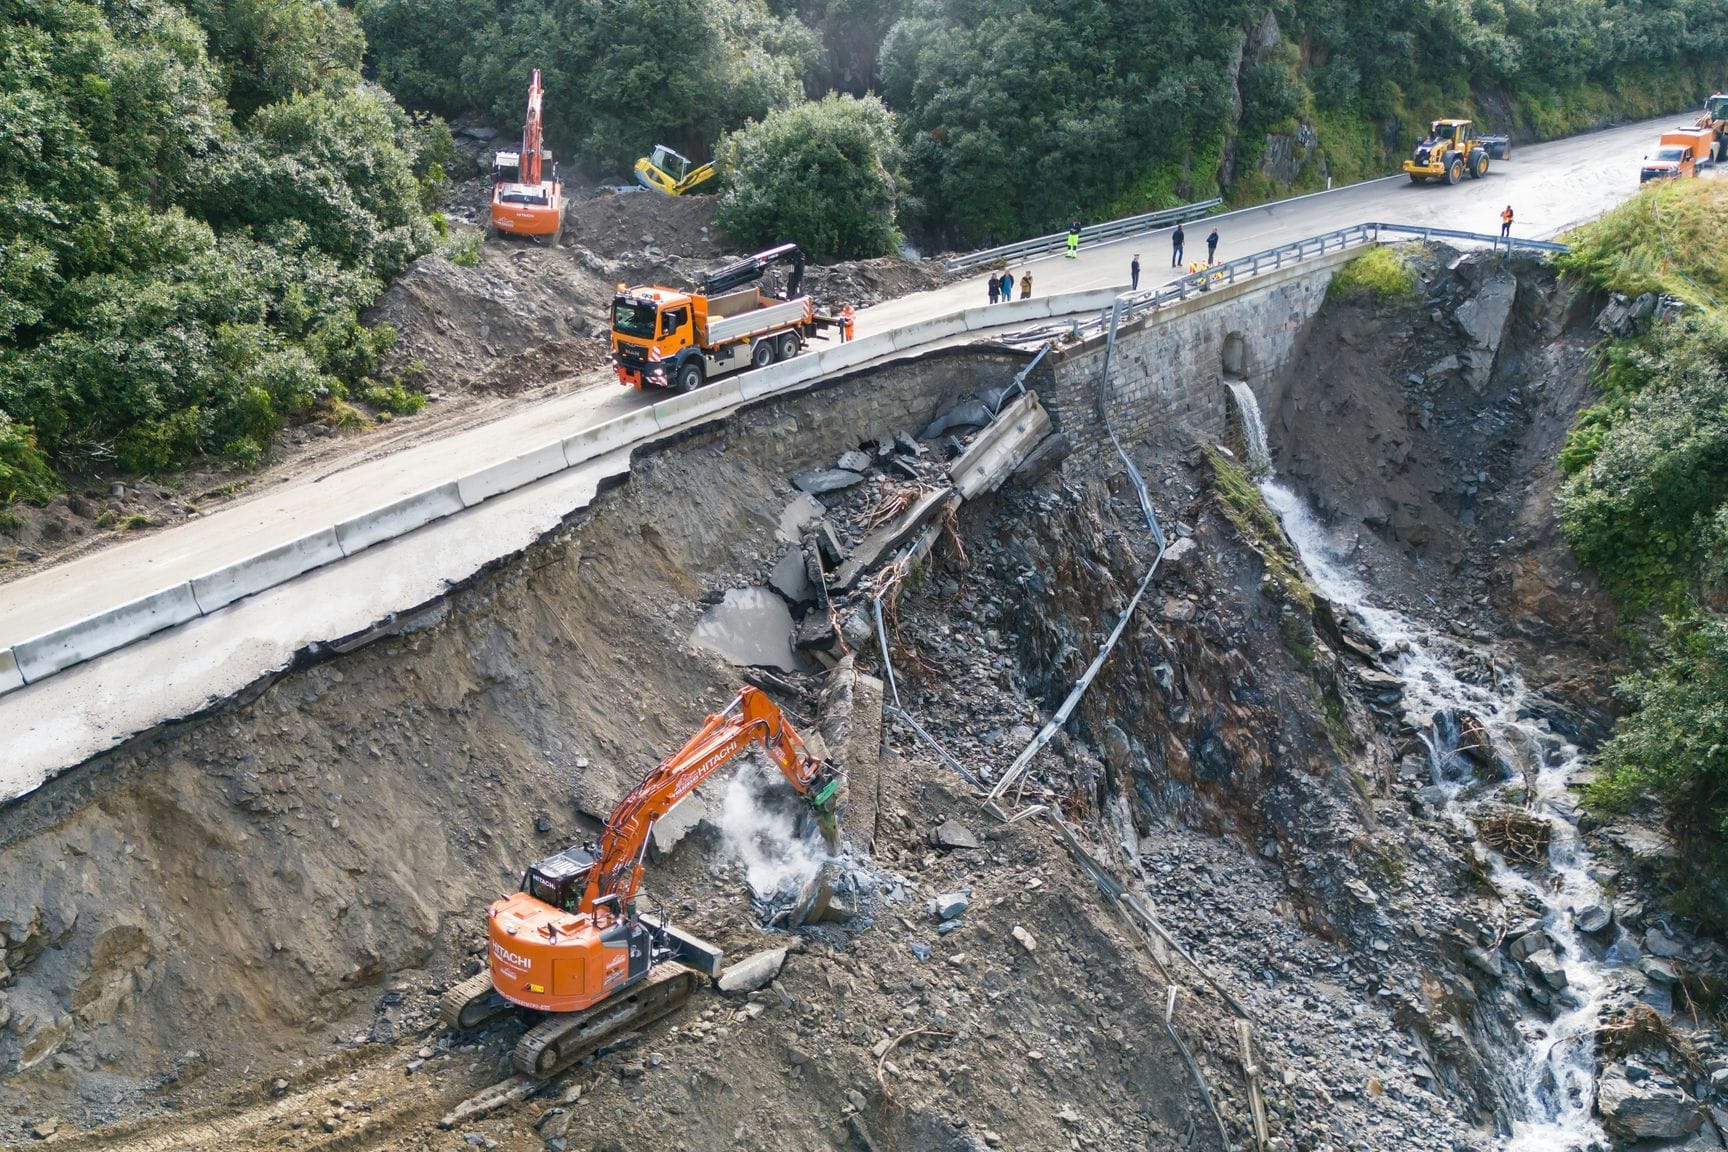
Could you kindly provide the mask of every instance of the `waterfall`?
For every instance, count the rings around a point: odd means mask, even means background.
[[[1577,1152],[1606,1146],[1605,1136],[1593,1117],[1596,1030],[1618,950],[1599,960],[1573,925],[1573,910],[1606,902],[1589,872],[1590,857],[1572,820],[1568,779],[1581,763],[1581,751],[1558,737],[1525,706],[1531,695],[1518,674],[1494,664],[1488,652],[1439,633],[1402,614],[1376,606],[1299,496],[1268,478],[1260,487],[1321,592],[1336,604],[1354,611],[1388,655],[1392,670],[1404,681],[1407,718],[1423,734],[1431,752],[1435,783],[1448,798],[1446,813],[1459,827],[1473,831],[1459,799],[1473,773],[1460,742],[1460,715],[1472,714],[1507,763],[1528,763],[1525,773],[1531,788],[1530,814],[1549,827],[1547,862],[1521,871],[1490,851],[1492,882],[1507,900],[1524,899],[1543,910],[1542,927],[1566,976],[1567,986],[1554,994],[1554,1015],[1532,1010],[1518,1025],[1527,1049],[1511,1072],[1503,1097],[1514,1116],[1512,1134],[1496,1144],[1505,1152]]]
[[[1271,470],[1271,460],[1265,428],[1256,398],[1245,380],[1225,380],[1226,385],[1233,396],[1241,427],[1247,456],[1246,462],[1251,474],[1257,476],[1267,475]]]

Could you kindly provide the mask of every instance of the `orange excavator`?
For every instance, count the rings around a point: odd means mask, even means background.
[[[718,975],[719,950],[635,908],[651,830],[675,805],[752,744],[758,742],[811,809],[831,850],[838,847],[837,810],[842,777],[833,763],[813,757],[777,707],[758,689],[746,686],[722,713],[710,715],[695,736],[642,780],[612,811],[599,842],[573,847],[535,864],[524,873],[520,891],[491,904],[488,910],[489,969],[451,988],[440,1002],[440,1018],[454,1029],[470,1029],[520,1007],[544,1015],[521,1036],[512,1058],[518,1071],[548,1077],[598,1049],[608,1038],[667,1014],[697,988],[699,974]]]
[[[521,145],[519,152],[502,151],[495,153],[493,169],[494,185],[491,209],[491,224],[498,232],[526,237],[557,236],[562,227],[564,208],[563,191],[552,154],[544,148],[542,138],[542,96],[541,73],[537,68],[532,75]]]

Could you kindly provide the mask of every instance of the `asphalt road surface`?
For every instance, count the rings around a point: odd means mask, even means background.
[[[0,585],[0,647],[5,647],[232,562],[649,403],[640,393],[606,384],[535,404],[513,415],[332,474],[312,475],[266,490],[207,516]],[[1517,213],[1516,235],[1547,239],[1604,211],[1637,189],[1638,162],[1660,130],[1680,122],[1677,116],[1517,150],[1483,179],[1454,185],[1413,185],[1400,175],[1188,224],[1188,257],[1204,256],[1204,235],[1215,225],[1220,233],[1218,259],[1228,259],[1351,224],[1369,221],[1425,225],[1489,233],[1498,232],[1500,210],[1509,202]],[[1084,249],[1079,258],[1049,257],[1014,266],[1016,275],[1030,268],[1038,295],[1127,284],[1130,256],[1142,256],[1142,287],[1156,286],[1171,277],[1169,230]],[[863,336],[988,301],[983,275],[941,289],[890,301],[858,313],[857,334]]]

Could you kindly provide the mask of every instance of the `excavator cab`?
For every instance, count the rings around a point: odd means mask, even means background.
[[[573,913],[579,906],[597,857],[597,846],[590,844],[574,846],[534,864],[524,874],[520,890],[548,906]]]
[[[682,195],[710,179],[715,174],[712,162],[694,166],[688,158],[668,146],[661,144],[654,146],[649,156],[638,160],[634,168],[636,181],[646,188],[669,195]]]

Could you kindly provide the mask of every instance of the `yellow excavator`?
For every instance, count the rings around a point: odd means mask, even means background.
[[[637,182],[648,189],[675,196],[686,194],[716,175],[712,162],[693,167],[689,159],[664,144],[654,146],[650,156],[637,160],[634,171]]]

